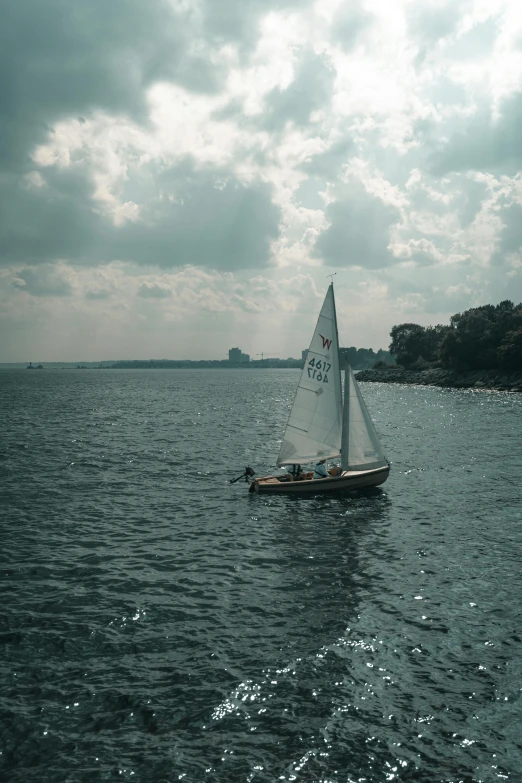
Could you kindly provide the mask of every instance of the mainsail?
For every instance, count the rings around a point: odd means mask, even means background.
[[[351,368],[347,364],[345,375],[341,464],[342,470],[368,470],[380,468],[388,465],[377,434],[365,404],[358,384]]]
[[[340,454],[342,419],[342,399],[337,324],[333,288],[331,284],[326,295],[306,359],[283,439],[277,463],[279,465],[304,463],[325,458],[335,457]]]

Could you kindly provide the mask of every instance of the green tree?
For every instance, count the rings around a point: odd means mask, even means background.
[[[395,362],[390,352],[382,349],[379,349],[376,354],[375,359],[376,362],[381,362],[387,365],[393,365]]]
[[[447,325],[439,325],[426,327],[424,337],[424,347],[422,355],[428,362],[434,362],[440,359],[440,349],[444,338],[450,327]]]
[[[397,362],[405,367],[409,367],[422,355],[425,350],[425,328],[419,325],[412,323],[404,323],[393,327],[390,333],[391,341],[389,348],[391,354],[395,357]]]
[[[518,327],[522,325],[522,309],[520,305],[516,307],[508,299],[496,306],[486,305],[457,314],[451,317],[451,324],[444,336],[440,348],[440,354],[443,365],[460,369],[496,369],[499,365],[499,349],[508,331],[516,331]]]
[[[522,371],[522,326],[515,331],[509,331],[505,336],[498,350],[498,356],[500,367],[507,371]]]

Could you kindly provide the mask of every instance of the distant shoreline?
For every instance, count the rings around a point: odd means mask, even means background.
[[[300,362],[291,363],[283,361],[274,364],[267,360],[256,362],[251,362],[243,364],[231,364],[227,362],[174,362],[168,365],[143,363],[138,365],[132,363],[116,362],[101,365],[97,363],[86,363],[79,365],[75,363],[68,364],[64,363],[44,363],[40,369],[35,366],[31,370],[41,369],[50,371],[63,370],[209,370],[247,370],[270,369],[302,369],[304,363]],[[0,364],[0,370],[24,370],[28,369],[25,363]]]
[[[427,385],[445,388],[470,389],[478,389],[505,391],[522,392],[522,373],[518,372],[508,374],[493,370],[488,371],[480,370],[461,372],[436,368],[421,370],[408,370],[400,368],[379,368],[360,371],[357,376],[358,381],[367,382],[391,383],[417,385]]]
[[[231,363],[227,361],[189,361],[177,360],[137,361],[100,362],[68,363],[52,362],[44,363],[40,369],[49,370],[105,370],[109,369],[116,370],[193,370],[206,369],[219,370],[223,369],[232,370],[287,369],[294,369],[301,370],[304,364],[303,360],[281,360],[277,361],[269,359],[239,363]],[[29,369],[25,363],[0,364],[0,370],[12,370],[39,369],[35,366]],[[357,367],[353,367],[354,371],[359,371]]]

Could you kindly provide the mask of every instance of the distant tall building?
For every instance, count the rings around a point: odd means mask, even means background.
[[[250,361],[250,357],[248,354],[242,353],[239,348],[231,348],[228,353],[229,357],[229,363],[247,363]]]
[[[308,352],[308,349],[302,351],[302,360],[303,362],[306,361],[307,356]]]

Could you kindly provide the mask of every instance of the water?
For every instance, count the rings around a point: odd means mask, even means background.
[[[365,384],[363,389],[393,468],[388,483],[369,494],[304,498],[249,495],[245,483],[226,483],[249,463],[260,472],[272,466],[299,374],[294,371],[49,371],[1,371],[0,376],[1,477],[0,778],[14,782],[132,780],[147,783],[265,781],[462,783],[522,780],[521,540],[522,395]]]

